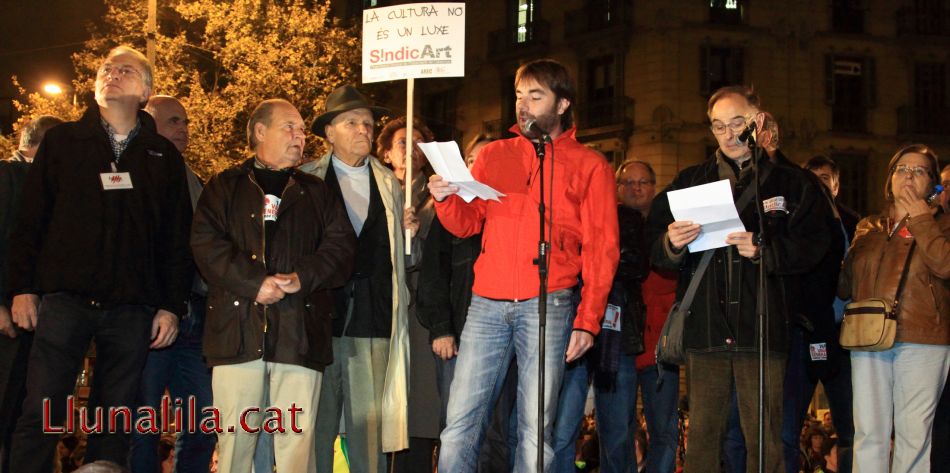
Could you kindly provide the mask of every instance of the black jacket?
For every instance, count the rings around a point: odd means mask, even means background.
[[[636,355],[644,351],[644,333],[646,314],[640,285],[649,273],[648,254],[644,244],[644,219],[638,211],[618,204],[618,219],[620,234],[620,258],[614,280],[614,285],[623,288],[623,304],[621,322],[622,350],[625,355]]]
[[[332,362],[331,334],[334,305],[330,290],[346,283],[352,269],[355,246],[355,236],[344,209],[328,185],[314,176],[294,170],[283,192],[268,261],[264,262],[263,192],[253,178],[253,158],[239,166],[229,169],[212,178],[202,193],[195,212],[191,241],[197,266],[210,287],[204,336],[204,353],[210,365],[236,364],[262,358],[266,361],[292,364],[320,370]],[[267,306],[255,302],[259,288],[267,275],[296,272],[300,278],[301,290]]]
[[[686,320],[684,339],[685,348],[691,351],[756,351],[756,301],[758,264],[765,264],[768,288],[767,301],[769,312],[766,334],[768,352],[786,353],[787,347],[787,323],[789,302],[803,298],[799,276],[809,271],[825,256],[830,240],[826,222],[828,208],[818,184],[804,177],[800,170],[770,163],[765,157],[759,160],[760,172],[770,167],[769,175],[761,185],[761,199],[765,201],[782,196],[787,213],[780,211],[767,213],[765,217],[765,250],[756,262],[739,255],[733,246],[716,249],[715,254],[700,284]],[[728,177],[719,173],[727,164],[717,151],[716,158],[681,171],[670,185],[654,199],[648,221],[648,241],[652,242],[651,260],[657,267],[680,270],[678,300],[682,297],[702,255],[687,252],[679,261],[671,255],[665,230],[673,221],[667,196],[668,191],[714,182]],[[758,233],[758,218],[754,199],[738,213],[746,229]],[[744,189],[753,183],[753,172],[740,173],[734,191],[734,199],[738,199]]]
[[[9,237],[13,227],[23,183],[30,164],[25,161],[20,160],[14,159],[0,161],[0,305],[9,307],[10,302],[7,296],[7,275],[8,271],[7,256]]]
[[[416,314],[421,325],[429,330],[430,341],[445,336],[452,335],[459,341],[471,299],[474,279],[474,264],[481,251],[481,233],[464,239],[456,237],[446,230],[436,215],[432,222],[423,252],[425,256],[420,263],[417,297]]]
[[[89,108],[79,121],[62,124],[49,130],[39,148],[24,185],[16,227],[10,239],[9,290],[11,294],[69,292],[103,308],[123,304],[143,304],[167,310],[179,316],[184,314],[192,282],[193,266],[188,245],[188,236],[192,213],[183,159],[171,142],[157,134],[153,119],[143,111],[138,112],[140,130],[131,140],[117,164],[118,171],[130,173],[133,189],[103,191],[100,173],[109,172],[114,155],[97,106]]]

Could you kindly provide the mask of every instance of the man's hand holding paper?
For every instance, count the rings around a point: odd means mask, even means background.
[[[423,152],[435,171],[435,175],[430,178],[428,186],[433,197],[440,202],[450,195],[457,193],[465,202],[470,202],[475,198],[489,199],[498,201],[503,194],[480,182],[476,181],[465,164],[456,142],[433,142],[431,143],[418,143],[419,147]]]
[[[671,211],[676,221],[668,226],[668,235],[673,248],[678,250],[687,244],[691,253],[735,244],[742,256],[753,257],[757,250],[752,241],[752,234],[745,229],[734,203],[731,188],[727,179],[716,182],[669,192],[668,197]]]

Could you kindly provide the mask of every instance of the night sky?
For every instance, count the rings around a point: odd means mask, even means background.
[[[10,119],[16,117],[13,113],[11,99],[15,98],[16,90],[12,87],[11,76],[16,75],[27,91],[36,91],[47,81],[69,84],[74,77],[69,55],[81,48],[81,43],[89,37],[87,24],[98,20],[104,13],[105,9],[101,0],[0,0],[0,132],[10,133]]]

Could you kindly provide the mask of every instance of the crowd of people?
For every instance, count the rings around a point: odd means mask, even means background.
[[[680,171],[663,191],[650,163],[631,157],[617,167],[577,140],[573,113],[578,97],[565,66],[547,58],[526,63],[516,70],[513,139],[477,135],[463,152],[473,177],[504,195],[498,200],[479,199],[433,172],[416,144],[437,138],[421,119],[393,118],[375,135],[380,119],[391,114],[349,84],[328,94],[323,112],[308,126],[293,103],[275,97],[256,104],[246,125],[249,159],[202,182],[186,165],[189,114],[175,97],[153,94],[152,67],[142,53],[124,46],[111,50],[97,69],[94,104],[76,123],[40,116],[23,129],[20,150],[0,167],[0,449],[3,472],[100,471],[333,472],[336,438],[343,433],[350,472],[409,472],[601,472],[748,471],[789,472],[922,472],[947,463],[933,442],[949,442],[946,384],[950,363],[950,205],[935,189],[950,180],[931,147],[919,144],[899,148],[887,166],[884,209],[861,220],[837,199],[840,175],[834,160],[816,155],[801,167],[782,154],[779,126],[751,88],[730,85],[711,94],[706,111],[718,148],[708,160]],[[91,342],[97,350],[88,410],[137,406],[160,410],[171,398],[179,410],[176,437],[80,419],[90,435],[50,435],[51,429],[72,424],[75,380]],[[744,228],[711,242],[710,227],[674,217],[670,192],[726,181]],[[882,300],[897,328],[892,344],[870,351],[838,343],[846,301]],[[688,400],[680,398],[680,368],[657,358],[673,337],[683,339]],[[820,381],[831,409],[822,423],[807,418],[810,400]],[[304,163],[308,129],[328,145],[326,155]],[[683,315],[681,333],[668,325],[674,304]],[[222,429],[203,430],[209,405]],[[763,406],[758,405],[760,354],[763,360]],[[593,414],[584,416],[589,391],[593,393]]]

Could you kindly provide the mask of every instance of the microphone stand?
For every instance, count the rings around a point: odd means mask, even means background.
[[[544,169],[545,144],[551,141],[547,134],[539,134],[539,139],[535,146],[535,151],[539,161],[539,185],[540,197],[538,210],[539,214],[539,230],[538,257],[533,262],[538,266],[539,284],[538,309],[539,323],[539,353],[538,410],[538,424],[537,455],[538,473],[544,473],[544,418],[545,370],[546,328],[548,271],[547,250],[549,246],[545,237],[545,228]]]
[[[758,229],[757,244],[759,252],[757,291],[756,304],[758,348],[758,430],[757,434],[758,444],[758,473],[764,473],[765,457],[764,440],[765,396],[765,324],[768,318],[767,311],[767,281],[765,275],[765,259],[764,216],[761,204],[759,173],[759,163],[762,153],[761,148],[757,146],[754,136],[749,135],[748,140],[748,146],[752,154],[752,162],[754,174],[755,204],[758,220]]]

